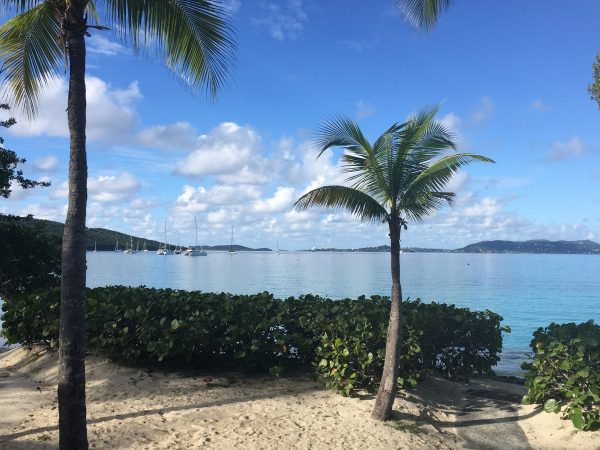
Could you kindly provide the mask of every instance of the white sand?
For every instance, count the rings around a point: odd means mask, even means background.
[[[322,384],[301,378],[270,379],[265,377],[249,378],[236,374],[217,376],[194,373],[166,374],[117,365],[101,358],[91,357],[87,359],[87,378],[88,435],[91,449],[190,449],[201,448],[224,449],[447,449],[464,448],[464,427],[458,433],[454,426],[456,413],[460,407],[453,399],[460,397],[463,385],[440,380],[428,380],[417,389],[397,400],[394,406],[394,420],[384,423],[374,421],[369,417],[374,401],[371,397],[345,398],[324,389]],[[41,350],[14,349],[0,354],[0,370],[7,371],[15,377],[27,378],[40,388],[39,402],[22,406],[29,409],[23,419],[6,430],[0,429],[0,449],[23,450],[44,450],[56,448],[58,443],[56,390],[57,368],[56,354]],[[553,415],[543,413],[531,416],[529,407],[522,407],[519,412],[526,418],[519,422],[535,449],[599,448],[600,433],[575,432],[571,426]]]

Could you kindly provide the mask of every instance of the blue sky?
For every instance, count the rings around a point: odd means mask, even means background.
[[[238,43],[237,60],[230,82],[213,103],[202,95],[193,96],[165,68],[134,55],[107,32],[96,32],[88,41],[88,115],[89,187],[88,226],[105,227],[150,238],[160,238],[167,219],[170,241],[190,241],[195,214],[198,218],[201,242],[213,245],[228,242],[230,226],[234,225],[237,243],[248,245],[295,249],[330,246],[355,247],[386,244],[386,227],[362,224],[343,212],[315,210],[301,215],[291,210],[292,202],[309,188],[341,181],[336,154],[327,154],[317,162],[311,146],[311,133],[323,120],[340,113],[356,119],[371,139],[423,106],[441,103],[440,118],[460,136],[461,150],[480,153],[495,159],[498,164],[470,166],[449,186],[457,192],[457,203],[419,224],[411,224],[403,239],[403,245],[452,248],[485,239],[600,239],[600,112],[588,93],[594,55],[600,52],[600,2],[584,0],[569,9],[564,1],[458,1],[431,33],[416,33],[394,12],[394,0],[352,1],[273,0],[232,2]],[[21,191],[0,203],[0,212],[64,221],[68,152],[65,79],[55,79],[41,97],[38,117],[32,122],[14,110],[18,124],[4,133],[7,146],[27,158],[26,175],[52,181],[52,188]]]

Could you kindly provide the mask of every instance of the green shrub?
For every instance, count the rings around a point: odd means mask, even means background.
[[[5,301],[10,301],[15,296],[59,284],[61,250],[60,241],[44,234],[43,230],[34,220],[31,216],[23,217],[0,215],[0,266],[0,296]]]
[[[590,430],[600,428],[600,326],[590,321],[584,323],[552,324],[546,328],[538,328],[531,343],[534,354],[532,361],[523,364],[523,369],[528,370],[525,376],[528,393],[523,399],[524,403],[534,403],[543,404],[546,412],[562,412],[563,418],[569,418],[577,429]]]
[[[279,374],[286,369],[313,366],[316,373],[326,378],[328,386],[348,396],[357,388],[374,390],[382,371],[390,303],[388,298],[376,296],[369,298],[334,300],[309,295],[281,300],[266,292],[254,295],[240,295],[193,292],[168,289],[113,287],[88,289],[86,318],[88,346],[91,351],[102,352],[115,359],[133,363],[167,364],[180,367],[233,368]],[[498,359],[502,341],[501,317],[491,312],[472,312],[467,309],[441,304],[426,304],[415,301],[403,303],[405,319],[399,383],[403,386],[414,385],[426,370],[433,370],[452,377],[491,372]],[[9,342],[57,344],[60,294],[58,288],[18,297],[10,304],[3,305],[4,334]]]

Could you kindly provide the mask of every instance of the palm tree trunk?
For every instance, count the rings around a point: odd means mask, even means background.
[[[59,377],[58,394],[59,416],[59,445],[61,450],[88,450],[86,421],[85,386],[85,295],[86,273],[85,232],[87,193],[86,127],[85,44],[86,27],[84,17],[85,0],[73,0],[67,10],[62,25],[68,55],[69,67],[68,122],[70,137],[69,186],[68,201],[68,208],[63,237],[59,348]]]
[[[389,224],[391,245],[391,270],[392,280],[391,305],[387,336],[386,345],[386,351],[383,372],[374,408],[372,414],[372,418],[379,420],[387,420],[390,416],[397,391],[397,384],[400,350],[402,342],[402,317],[401,304],[402,294],[400,280],[400,231],[401,229],[399,221],[392,220]]]

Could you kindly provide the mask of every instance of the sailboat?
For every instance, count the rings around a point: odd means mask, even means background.
[[[231,255],[235,254],[236,252],[233,248],[233,225],[231,228],[231,239],[230,248],[228,252]]]
[[[207,256],[207,252],[198,248],[198,240],[197,219],[195,215],[195,247],[189,247],[182,253],[186,256]]]
[[[121,252],[121,250],[119,248],[119,242],[117,239],[116,244],[116,246],[114,251],[117,252]]]
[[[157,255],[168,255],[172,254],[172,251],[169,250],[167,244],[167,240],[166,223],[166,219],[165,222],[164,230],[165,236],[165,240],[164,247],[159,247],[159,249],[157,251]]]
[[[146,253],[147,251],[148,253],[147,245],[146,247],[146,242],[145,240],[143,244],[143,248],[142,252]]]
[[[278,241],[277,239],[276,255],[279,255],[280,253]]]
[[[177,246],[174,251],[175,254],[181,254],[182,252],[182,250],[180,244],[180,234],[178,231],[178,242]]]
[[[133,239],[131,235],[130,238],[130,243],[129,247],[126,248],[123,253],[128,254],[132,254],[134,253],[133,246]]]
[[[95,240],[94,248],[94,252],[97,252],[97,244]]]

